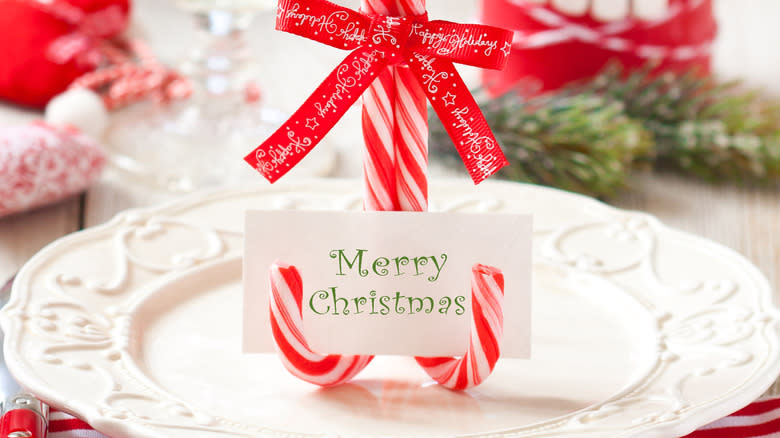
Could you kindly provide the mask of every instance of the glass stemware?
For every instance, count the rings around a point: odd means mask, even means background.
[[[197,33],[193,49],[179,70],[191,80],[192,94],[190,98],[164,105],[149,102],[126,108],[114,117],[108,140],[113,152],[113,164],[123,175],[172,191],[192,191],[200,188],[231,184],[244,180],[258,181],[259,175],[242,160],[243,156],[279,126],[284,118],[280,112],[266,106],[262,99],[262,91],[254,81],[258,68],[245,42],[245,32],[258,12],[276,9],[275,0],[175,0],[176,5],[193,15]]]

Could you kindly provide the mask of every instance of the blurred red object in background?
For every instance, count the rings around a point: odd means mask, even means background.
[[[35,108],[43,108],[52,97],[64,91],[74,79],[96,68],[100,61],[99,52],[100,40],[113,38],[125,30],[129,20],[130,0],[53,0],[46,2],[34,0],[2,0],[0,4],[0,99]]]
[[[558,7],[539,0],[483,0],[482,21],[486,24],[512,29],[515,33],[512,51],[507,67],[502,71],[484,71],[483,84],[491,94],[500,94],[516,87],[519,81],[523,81],[523,88],[537,93],[556,89],[575,80],[592,77],[600,71],[612,60],[619,61],[628,72],[654,61],[657,71],[687,71],[692,69],[706,75],[710,70],[711,47],[717,32],[717,26],[713,15],[712,0],[678,0],[656,1],[661,7],[652,18],[643,17],[636,9],[641,0],[609,2],[622,9],[610,20],[608,11],[594,12],[597,0],[592,0],[589,7],[577,11],[561,10],[560,5],[567,4],[566,0],[553,1]],[[573,4],[589,5],[587,1],[568,1]]]

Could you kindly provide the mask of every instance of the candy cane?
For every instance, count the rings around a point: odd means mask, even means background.
[[[322,355],[311,350],[303,334],[302,305],[303,288],[300,275],[295,267],[278,262],[271,267],[270,274],[271,297],[270,310],[272,333],[285,368],[292,374],[305,381],[322,386],[333,386],[349,381],[374,359],[369,355]],[[472,292],[472,312],[470,342],[467,352],[461,358],[445,357],[415,357],[417,361],[430,376],[440,384],[451,389],[460,390],[478,385],[490,375],[500,355],[500,345],[503,329],[503,313],[502,309],[504,285],[503,275],[499,269],[477,264],[472,270],[471,288]]]
[[[472,321],[470,347],[466,355],[458,359],[449,357],[429,358],[417,357],[417,361],[432,378],[444,386],[453,389],[463,389],[477,385],[489,375],[499,357],[499,345],[503,324],[503,276],[497,269],[479,266],[472,271]],[[406,211],[427,211],[427,182],[428,146],[427,103],[424,91],[406,67],[394,67],[394,89],[388,90],[380,83],[389,95],[396,94],[393,115],[396,195],[400,209]],[[379,14],[416,15],[425,13],[425,0],[395,0],[395,6],[392,0],[363,0],[363,10]]]
[[[302,293],[300,275],[294,266],[274,264],[271,269],[271,317],[273,334],[284,365],[292,374],[308,382],[323,386],[332,386],[348,381],[368,365],[374,356],[321,355],[311,350],[302,334]],[[396,93],[394,69],[385,69],[366,92],[363,102],[362,122],[365,146],[364,161],[364,209],[370,211],[393,211],[399,209],[396,185],[395,132],[395,111]],[[392,0],[363,0],[364,11],[387,15],[395,10]],[[285,301],[278,299],[287,296]]]
[[[429,375],[441,385],[454,390],[461,390],[478,385],[490,375],[500,355],[500,344],[503,332],[503,310],[504,280],[502,272],[495,268],[477,264],[472,270],[471,288],[472,294],[472,315],[469,348],[464,356],[459,358],[445,357],[415,357],[417,361]]]
[[[302,303],[302,281],[298,270],[293,266],[277,262],[270,268],[270,287],[271,291],[270,314],[272,333],[283,364],[288,371],[302,380],[321,386],[334,386],[350,380],[364,368],[374,357],[366,355],[322,355],[311,350],[303,334]]]
[[[363,98],[362,123],[365,148],[363,160],[364,190],[364,209],[370,211],[391,211],[398,210],[398,203],[395,184],[395,162],[393,136],[394,116],[392,103],[395,99],[394,79],[391,69],[385,69],[366,91]]]
[[[365,209],[372,211],[392,211],[396,210],[423,211],[427,210],[427,169],[428,159],[427,140],[428,134],[426,97],[421,87],[406,67],[398,66],[385,70],[374,82],[364,96],[362,119],[365,147],[364,161]],[[361,9],[368,14],[393,15],[416,15],[425,13],[425,0],[362,0]]]
[[[365,144],[364,165],[365,211],[427,211],[428,124],[426,96],[419,83],[405,65],[384,70],[364,94],[362,123]],[[366,355],[322,355],[311,350],[303,335],[302,312],[302,284],[300,275],[294,266],[277,263],[271,267],[271,312],[272,332],[285,367],[294,375],[308,382],[323,386],[332,386],[348,381],[363,369],[374,357]],[[477,385],[490,375],[500,355],[499,346],[503,328],[503,276],[499,269],[477,265],[472,269],[472,314],[470,343],[466,354],[460,358],[448,357],[425,358],[417,357],[417,361],[432,378],[445,387],[458,390]],[[365,13],[384,15],[417,15],[425,13],[425,0],[362,0],[362,9]]]
[[[395,117],[395,130],[394,134],[396,186],[399,207],[405,211],[427,211],[428,185],[427,180],[428,148],[427,98],[421,86],[406,66],[394,67],[396,98],[394,109]],[[426,13],[425,0],[396,0],[397,15],[419,15]]]

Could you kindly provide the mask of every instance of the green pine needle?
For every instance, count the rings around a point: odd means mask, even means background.
[[[674,168],[686,174],[691,174],[712,182],[734,181],[739,183],[758,182],[770,182],[780,178],[780,102],[766,98],[756,90],[747,90],[737,81],[721,82],[692,73],[682,74],[667,73],[652,77],[648,74],[649,68],[633,73],[625,79],[621,67],[611,66],[587,85],[571,88],[567,93],[590,92],[623,102],[628,116],[641,122],[652,133],[659,165]]]
[[[484,100],[480,106],[511,164],[499,172],[498,176],[513,180],[547,185],[599,197],[612,195],[626,184],[628,174],[637,161],[651,159],[651,135],[642,125],[626,116],[621,103],[607,101],[599,96],[587,93],[574,96],[552,96],[523,101],[513,93],[491,100]],[[432,151],[449,157],[449,162],[457,166],[457,155],[449,137],[436,117],[431,117],[430,132]]]
[[[480,106],[510,162],[498,175],[513,180],[542,184],[599,197],[611,196],[627,185],[632,169],[651,162],[714,182],[772,182],[780,179],[780,101],[774,101],[753,90],[745,90],[738,81],[722,82],[693,73],[651,75],[652,65],[626,75],[620,66],[612,65],[592,80],[571,86],[558,92],[526,100],[514,92],[495,99],[482,99]],[[455,165],[458,161],[448,136],[436,117],[431,117],[430,132],[432,152],[442,155]]]

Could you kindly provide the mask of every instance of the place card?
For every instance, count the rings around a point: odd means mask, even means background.
[[[296,266],[300,273],[303,285],[302,307],[304,335],[313,351],[324,354],[379,354],[433,356],[460,356],[468,349],[471,317],[471,269],[477,263],[501,269],[505,279],[504,330],[501,352],[504,358],[528,358],[530,354],[531,278],[531,249],[532,221],[530,215],[473,213],[288,211],[247,211],[245,232],[243,350],[247,353],[275,352],[269,319],[269,267],[277,261]]]

